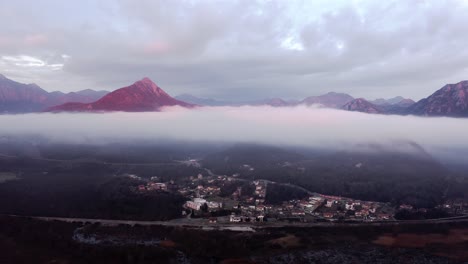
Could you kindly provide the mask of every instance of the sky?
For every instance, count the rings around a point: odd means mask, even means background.
[[[225,1],[175,0],[89,0],[71,1],[49,0],[0,1],[0,73],[14,80],[26,83],[35,83],[47,90],[75,91],[84,89],[111,90],[126,86],[144,77],[149,77],[171,95],[188,93],[196,96],[228,100],[247,100],[280,97],[286,99],[299,99],[332,91],[348,93],[355,97],[364,97],[370,99],[393,97],[399,95],[417,100],[426,97],[447,83],[456,83],[468,77],[468,0],[411,1],[337,0],[290,0],[286,1],[248,0]]]

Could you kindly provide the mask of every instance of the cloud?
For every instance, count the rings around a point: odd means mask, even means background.
[[[41,67],[47,68],[53,70],[58,70],[62,68],[64,64],[60,63],[49,63],[40,59],[33,57],[25,55],[21,55],[17,56],[3,56],[0,58],[3,62],[4,63],[9,64],[9,68],[15,66],[23,68],[32,67],[40,68]]]
[[[442,150],[445,155],[468,149],[468,119],[415,117],[406,116],[375,115],[337,110],[301,106],[283,108],[246,106],[244,107],[202,107],[197,109],[169,108],[162,112],[138,113],[66,113],[54,114],[50,113],[15,115],[0,115],[0,123],[5,125],[0,126],[0,136],[16,136],[41,135],[54,141],[79,143],[133,142],[137,140],[151,140],[155,142],[164,142],[168,140],[183,141],[218,142],[238,143],[245,142],[318,148],[339,149],[352,148],[358,144],[376,143],[391,146],[396,142],[414,142],[435,153]]]
[[[222,99],[258,99],[266,97],[301,98],[330,91],[345,92],[357,97],[377,98],[401,95],[418,99],[428,95],[445,84],[457,82],[468,77],[468,27],[468,5],[463,0],[419,1],[375,1],[367,0],[345,1],[260,1],[240,0],[236,1],[160,0],[124,0],[80,1],[66,4],[51,0],[39,1],[18,0],[0,2],[0,15],[4,21],[0,26],[0,56],[28,56],[44,61],[66,54],[72,57],[63,63],[64,67],[52,73],[53,68],[39,72],[31,68],[20,71],[0,65],[0,71],[8,76],[8,70],[23,80],[37,83],[48,90],[116,89],[147,75],[172,94],[186,93]]]

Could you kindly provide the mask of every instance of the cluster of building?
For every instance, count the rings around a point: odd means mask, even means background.
[[[124,176],[128,177],[128,178],[142,182],[143,184],[138,185],[137,189],[135,190],[141,193],[143,193],[149,191],[174,191],[178,190],[178,185],[171,180],[172,181],[166,182],[161,182],[159,178],[160,177],[155,176],[150,178],[150,180],[143,178],[140,177],[134,174],[125,174]]]
[[[454,215],[459,215],[468,214],[468,201],[460,199],[456,199],[458,200],[450,200],[445,202],[441,207],[445,210]]]
[[[255,204],[259,205],[264,204],[266,195],[267,187],[267,182],[265,181],[258,180],[253,182],[255,186],[255,189],[254,194],[256,198],[255,200]]]
[[[365,201],[360,201],[342,197],[328,196],[318,194],[299,200],[294,200],[286,201],[279,205],[261,204],[246,204],[238,206],[241,216],[251,217],[266,216],[269,218],[289,220],[294,219],[304,221],[329,220],[348,220],[371,221],[376,221],[389,220],[393,219],[394,210],[388,204]]]
[[[300,200],[290,200],[277,205],[267,204],[265,200],[267,193],[268,181],[258,180],[250,182],[239,179],[235,176],[212,176],[204,177],[201,173],[178,185],[171,181],[162,183],[158,177],[153,177],[145,184],[138,186],[138,191],[143,192],[156,190],[177,192],[189,199],[184,205],[184,209],[208,213],[222,210],[234,212],[229,217],[230,222],[262,222],[266,217],[276,219],[299,219],[303,221],[328,220],[345,220],[374,221],[389,220],[393,219],[394,209],[383,203],[356,200],[342,197],[315,194]],[[243,181],[243,186],[251,184],[248,192],[241,187],[237,187],[229,197],[220,198],[221,187],[227,184],[232,184],[238,181]],[[129,175],[135,179],[140,178],[135,175]]]
[[[237,223],[242,222],[264,222],[265,217],[264,215],[252,216],[235,215],[234,213],[230,215],[229,220],[231,222]]]
[[[199,197],[203,198],[208,197],[216,197],[220,195],[221,190],[221,186],[226,182],[230,182],[232,179],[232,177],[222,176],[217,176],[205,177],[201,174],[197,174],[199,175],[195,177],[191,175],[189,182],[179,188],[178,191],[179,193],[188,198],[192,198]]]
[[[187,201],[184,205],[185,208],[189,209],[198,210],[202,210],[205,205],[206,210],[209,211],[213,211],[218,210],[223,208],[223,204],[222,202],[208,201],[206,199],[200,198],[195,198],[192,200]]]
[[[348,198],[333,196],[319,195],[325,199],[325,203],[323,207],[319,208],[316,213],[326,219],[342,219],[366,221],[376,221],[389,220],[393,219],[394,209],[387,204],[383,203],[368,201],[361,201]]]

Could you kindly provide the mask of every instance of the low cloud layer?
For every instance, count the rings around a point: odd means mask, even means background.
[[[15,115],[0,115],[0,136],[13,135],[17,136],[28,135],[40,135],[59,142],[85,143],[128,142],[135,140],[152,140],[156,141],[174,140],[215,142],[241,142],[337,149],[364,143],[378,143],[389,144],[400,141],[412,141],[428,149],[444,149],[449,155],[452,150],[468,150],[468,119],[413,117],[415,116],[398,116],[376,115],[328,109],[305,107],[278,108],[270,107],[249,107],[204,107],[193,110],[174,108],[167,109],[163,112],[139,113],[66,113],[54,114],[50,113]]]

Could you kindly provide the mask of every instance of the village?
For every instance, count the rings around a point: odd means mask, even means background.
[[[187,200],[181,209],[181,217],[188,219],[209,219],[209,223],[248,222],[279,222],[283,221],[290,222],[332,222],[337,221],[366,222],[394,220],[395,208],[385,203],[370,201],[362,201],[344,197],[326,195],[310,192],[302,198],[285,200],[278,203],[269,203],[268,198],[275,194],[268,192],[269,186],[280,184],[265,180],[256,180],[250,181],[239,178],[239,173],[231,176],[219,175],[206,175],[198,174],[182,181],[174,182],[175,181],[161,182],[159,177],[152,177],[143,184],[139,185],[135,191],[141,193],[156,191],[164,191],[178,193],[184,196]],[[127,175],[131,178],[141,180],[137,175]],[[294,185],[287,188],[296,188]]]

